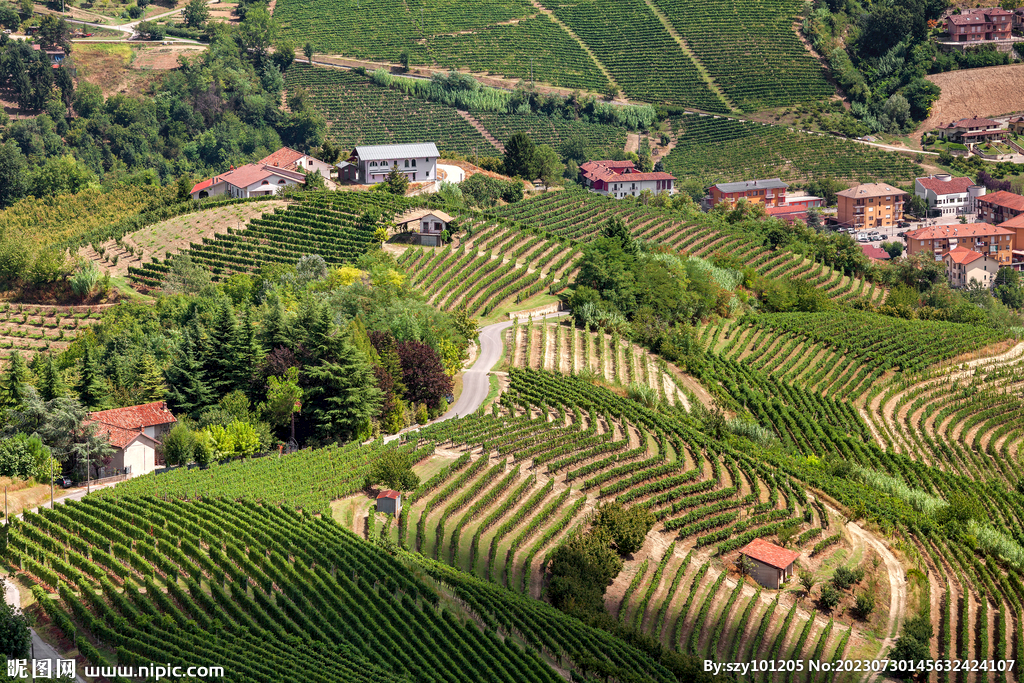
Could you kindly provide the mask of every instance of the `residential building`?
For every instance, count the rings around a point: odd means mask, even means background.
[[[750,576],[761,585],[767,588],[775,590],[781,588],[786,581],[793,576],[795,560],[800,556],[799,552],[788,550],[765,540],[761,538],[756,538],[739,551],[741,557],[745,556],[753,563],[753,569]]]
[[[1024,116],[1018,116],[1012,117],[1008,120],[1008,131],[1015,134],[1020,134],[1024,133]],[[1018,10],[1018,12],[1024,11],[1024,10]]]
[[[642,172],[635,168],[633,161],[622,161],[603,160],[599,161],[587,161],[579,167],[588,191],[617,198],[628,196],[638,196],[645,190],[655,194],[664,192],[675,194],[674,182],[676,177],[666,172]]]
[[[943,255],[948,280],[951,287],[956,288],[965,287],[973,282],[988,287],[993,287],[1000,265],[997,261],[987,255],[960,245]]]
[[[998,227],[1013,231],[1015,235],[1014,241],[1015,249],[1020,249],[1024,248],[1024,215],[1018,215],[1018,216],[1002,223],[998,224]]]
[[[1006,131],[999,122],[994,120],[976,117],[966,118],[940,125],[936,130],[938,136],[955,143],[965,144],[1005,138]]]
[[[397,516],[401,513],[402,505],[401,493],[393,490],[384,490],[379,493],[376,499],[376,511],[388,513]]]
[[[887,184],[878,183],[860,185],[837,193],[838,207],[837,219],[839,224],[856,230],[871,229],[896,226],[902,220],[907,193]]]
[[[940,259],[944,254],[960,246],[985,254],[1000,264],[1010,265],[1012,258],[1012,252],[1015,247],[1015,234],[1013,230],[985,223],[969,223],[926,227],[906,233],[907,253],[911,255],[925,253],[933,255],[936,260]]]
[[[277,151],[260,160],[258,163],[294,171],[301,171],[310,174],[317,171],[325,178],[330,178],[335,167],[308,154],[304,154],[287,147],[283,147]]]
[[[338,180],[373,185],[384,181],[393,167],[397,167],[399,172],[403,174],[412,182],[434,181],[436,178],[439,153],[435,143],[420,143],[366,146],[356,146],[347,160],[338,164]]]
[[[281,188],[305,184],[305,175],[298,171],[290,170],[261,163],[255,163],[234,168],[233,165],[229,171],[196,184],[191,191],[192,199],[199,199],[216,196],[227,196],[233,198],[245,198],[277,194]]]
[[[110,474],[122,472],[135,476],[152,472],[162,457],[161,448],[161,440],[177,420],[168,409],[164,401],[89,413],[88,423],[97,425],[97,434],[106,437],[115,450],[113,458],[108,467],[113,470]]]
[[[976,199],[986,193],[986,188],[976,185],[970,177],[959,177],[955,178],[949,174],[936,174],[927,177],[915,179],[915,195],[925,200],[928,204],[930,215],[934,216],[943,215],[959,215],[976,212]]]
[[[946,20],[946,29],[951,42],[971,42],[1001,40],[1008,40],[1011,36],[1012,12],[999,8],[966,9],[961,13],[948,16]]]
[[[879,247],[868,244],[861,244],[860,247],[865,256],[872,262],[882,262],[890,260],[890,256],[889,253]]]
[[[705,202],[709,209],[722,202],[728,202],[733,208],[740,199],[744,199],[749,203],[761,203],[767,208],[787,205],[786,192],[789,185],[777,178],[759,180],[719,183],[710,187]]]
[[[446,230],[454,218],[443,211],[428,209],[414,209],[395,218],[395,226],[411,226],[412,222],[416,222],[416,231],[419,237],[420,244],[428,246],[440,246],[440,237],[442,232]]]
[[[977,202],[978,208],[978,218],[985,222],[999,225],[1024,213],[1024,196],[1001,190],[978,198]]]

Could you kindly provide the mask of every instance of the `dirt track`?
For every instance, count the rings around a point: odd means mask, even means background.
[[[940,98],[933,104],[931,115],[921,127],[921,131],[932,130],[942,123],[973,116],[989,117],[1024,111],[1024,64],[1014,64],[978,69],[960,70],[926,76],[928,80],[938,85],[942,90]]]

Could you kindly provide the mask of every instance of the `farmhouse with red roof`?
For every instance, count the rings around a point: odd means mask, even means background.
[[[946,19],[946,29],[951,42],[963,43],[989,41],[1008,40],[1011,36],[1011,21],[1014,14],[1010,11],[998,7],[990,8],[965,9],[962,13],[950,15]]]
[[[116,449],[110,467],[117,471],[126,471],[132,476],[143,474],[153,471],[157,464],[157,451],[160,447],[162,438],[177,420],[167,408],[165,402],[159,401],[145,404],[89,413],[89,423],[97,424],[97,434],[106,437],[111,445]]]
[[[310,173],[317,171],[325,178],[330,178],[333,166],[310,155],[302,153],[287,147],[282,148],[262,159],[257,163],[289,170]]]
[[[675,176],[665,172],[656,172],[644,173],[634,167],[633,161],[621,161],[603,160],[585,162],[580,168],[585,184],[589,191],[617,198],[628,196],[639,196],[645,189],[653,194],[664,192],[675,194],[674,184]]]
[[[1007,132],[997,120],[976,117],[966,118],[940,125],[937,130],[939,136],[952,142],[964,144],[982,142],[993,139],[1001,139],[1005,137]]]
[[[962,245],[959,245],[942,256],[946,267],[947,277],[951,287],[957,288],[966,286],[972,282],[990,287],[994,286],[1000,263],[985,253],[980,253]]]
[[[376,511],[392,514],[396,516],[400,514],[402,505],[401,493],[393,490],[383,490],[378,495],[376,499]]]
[[[229,171],[198,183],[191,190],[192,199],[200,199],[216,196],[227,196],[233,198],[245,198],[277,194],[281,188],[305,184],[305,175],[301,172],[258,162],[236,168],[232,167]]]
[[[764,587],[772,589],[779,589],[793,574],[795,561],[799,556],[798,552],[791,551],[757,537],[740,551],[740,557],[745,556],[750,559],[754,566],[751,576]]]

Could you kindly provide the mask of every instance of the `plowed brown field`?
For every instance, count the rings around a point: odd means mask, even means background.
[[[1024,64],[1014,64],[978,69],[961,70],[926,76],[928,80],[938,85],[942,91],[940,98],[933,105],[931,115],[921,127],[921,131],[932,130],[940,124],[971,116],[989,117],[1024,111]]]

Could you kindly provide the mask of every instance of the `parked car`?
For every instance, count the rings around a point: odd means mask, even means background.
[[[856,237],[857,241],[862,243],[866,243],[871,241],[871,237],[869,235],[865,234],[861,234]]]
[[[882,241],[886,239],[884,235],[878,234],[876,234],[871,236],[871,241],[878,242]]]

